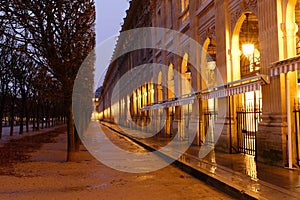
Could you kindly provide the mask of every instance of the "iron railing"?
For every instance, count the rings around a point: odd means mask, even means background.
[[[296,146],[296,153],[297,163],[299,166],[300,160],[299,150],[299,146],[300,140],[299,142],[300,136],[299,138],[300,130],[300,105],[299,101],[297,102],[295,102],[294,107],[293,113],[294,113],[295,126]]]
[[[237,123],[237,132],[238,152],[246,154],[256,156],[257,144],[256,137],[258,129],[258,125],[260,118],[260,116],[262,113],[260,109],[256,109],[251,106],[249,106],[245,108],[241,108],[237,109],[236,115]]]

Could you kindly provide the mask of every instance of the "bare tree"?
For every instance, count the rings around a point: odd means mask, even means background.
[[[0,48],[0,58],[1,56],[0,63],[0,116],[1,120],[0,129],[0,139],[2,136],[2,121],[5,109],[8,103],[10,96],[11,82],[12,76],[10,67],[15,64],[15,60],[13,56],[12,52],[10,48]],[[7,46],[13,45],[10,40],[6,40],[6,38],[2,38],[1,41],[4,44],[9,45]]]
[[[61,83],[64,97],[64,105],[67,109],[68,139],[68,151],[73,153],[76,149],[72,108],[72,91],[77,72],[86,56],[91,52],[95,45],[95,34],[94,30],[95,12],[94,0],[76,0],[72,1],[66,0],[57,1],[49,0],[12,0],[10,1],[1,2],[2,16],[10,23],[3,24],[5,28],[13,30],[13,34],[7,34],[7,36],[15,39],[21,44],[26,45],[25,53],[34,61],[45,68],[50,73]]]

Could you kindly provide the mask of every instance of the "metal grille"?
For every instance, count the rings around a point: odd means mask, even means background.
[[[260,118],[261,113],[262,113],[260,109],[257,110],[252,107],[248,107],[246,108],[241,108],[237,110],[237,127],[238,151],[245,154],[256,156],[256,147],[257,143],[256,140],[256,136],[258,129],[258,125]]]
[[[294,114],[295,123],[296,139],[296,150],[297,164],[299,165],[300,160],[299,157],[300,157],[299,154],[299,146],[300,140],[299,142],[300,136],[299,138],[300,128],[300,104],[298,103],[296,104],[295,102],[294,112],[293,110]]]
[[[249,60],[247,57],[243,56],[242,55],[240,62],[241,60],[240,68],[241,72],[241,76],[243,77],[247,77],[257,75],[255,74],[260,73],[260,58],[254,57]]]

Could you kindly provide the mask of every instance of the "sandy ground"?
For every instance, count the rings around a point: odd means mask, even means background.
[[[44,199],[42,200],[52,199],[126,199],[130,200],[141,199],[233,199],[232,198],[192,177],[173,166],[169,166],[161,170],[146,174],[132,174],[117,171],[106,166],[95,159],[82,147],[80,152],[75,155],[74,161],[70,162],[65,162],[66,155],[65,150],[65,146],[66,138],[65,129],[60,129],[39,135],[27,137],[18,140],[14,140],[1,146],[0,151],[1,160],[0,163],[0,199]],[[126,141],[114,135],[114,139],[120,141],[126,148]],[[132,144],[127,141],[127,145],[132,149]]]

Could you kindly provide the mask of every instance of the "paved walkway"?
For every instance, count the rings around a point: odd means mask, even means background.
[[[300,199],[300,170],[291,170],[283,168],[265,165],[254,161],[254,157],[238,154],[226,154],[213,151],[203,159],[199,158],[199,153],[200,147],[196,146],[191,146],[177,162],[189,167],[189,170],[195,170],[201,174],[200,176],[211,182],[218,187],[223,187],[226,189],[238,191],[245,194],[245,196],[252,197],[256,199]],[[166,145],[171,140],[167,138],[152,137],[152,139],[138,139],[131,137],[132,139],[142,143],[154,150],[156,150]],[[136,132],[133,130],[122,127],[122,129],[113,124],[103,122],[101,123],[122,134]]]
[[[192,174],[197,176],[215,186],[234,193],[239,192],[243,197],[258,199],[278,199],[282,200],[287,199],[299,199],[300,193],[300,170],[290,170],[282,168],[264,165],[260,163],[256,163],[253,157],[246,156],[241,154],[226,154],[213,151],[207,156],[201,160],[199,157],[199,146],[191,146],[188,151],[184,153],[177,162],[180,165],[184,165],[184,168]],[[66,154],[62,153],[66,151],[66,137],[64,133],[55,139],[58,143],[51,143],[43,145],[39,152],[32,153],[32,160],[39,161],[56,161],[61,162],[65,160]],[[156,150],[170,142],[168,138],[164,138],[152,137],[152,139],[138,139],[138,141],[153,150]],[[14,136],[4,133],[3,137],[0,141],[0,146],[12,139],[19,139],[23,137],[41,134],[55,128],[50,128],[48,129],[43,129],[37,132],[33,132],[25,133],[22,135],[15,134]],[[122,131],[117,125],[106,123],[102,123],[106,126],[122,134],[136,132],[130,129],[122,128]],[[171,157],[173,155],[166,155]]]
[[[14,129],[13,134],[14,135],[10,136],[10,127],[3,127],[2,134],[2,136],[0,140],[0,146],[1,146],[6,143],[10,141],[11,140],[16,139],[20,139],[27,136],[31,136],[40,134],[48,132],[55,129],[59,127],[62,127],[66,125],[55,125],[57,126],[53,127],[41,129],[38,131],[32,131],[32,127],[30,125],[30,131],[28,132],[26,132],[26,128],[24,125],[24,130],[23,134],[20,135],[19,132],[19,126],[14,126]]]

